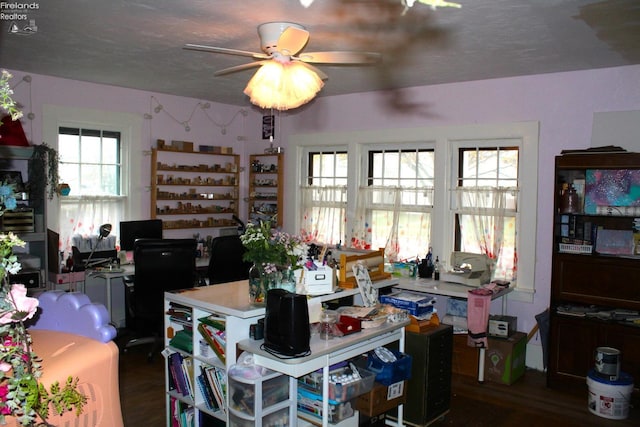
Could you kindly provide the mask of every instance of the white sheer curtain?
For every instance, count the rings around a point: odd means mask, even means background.
[[[113,228],[112,234],[117,234],[120,221],[122,220],[121,214],[124,210],[125,197],[93,196],[81,196],[79,197],[68,197],[60,198],[60,238],[61,246],[60,250],[67,254],[71,252],[71,239],[74,234],[78,234],[84,237],[97,235],[100,225],[105,224],[111,224]]]
[[[415,188],[364,186],[359,188],[357,196],[354,224],[349,240],[350,246],[359,249],[372,249],[385,248],[385,253],[390,261],[409,260],[424,256],[428,249],[430,240],[431,214],[433,195],[433,188]]]
[[[518,189],[513,187],[459,187],[454,190],[456,195],[457,211],[459,215],[462,240],[460,250],[487,254],[492,263],[492,278],[501,277],[515,279],[517,253],[515,245],[515,218]]]
[[[300,233],[304,240],[308,242],[318,242],[328,244],[332,244],[345,243],[346,203],[347,190],[346,186],[325,186],[321,187],[313,186],[300,186],[302,206],[301,229]]]

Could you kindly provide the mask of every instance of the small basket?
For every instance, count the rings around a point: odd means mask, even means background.
[[[562,253],[586,254],[592,254],[593,245],[585,245],[569,244],[559,243],[559,252]]]

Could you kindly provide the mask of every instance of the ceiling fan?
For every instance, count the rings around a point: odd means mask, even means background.
[[[324,80],[328,78],[326,74],[311,64],[349,65],[372,64],[378,62],[381,58],[380,53],[370,52],[340,51],[310,52],[302,52],[310,38],[309,32],[300,24],[288,22],[269,22],[258,25],[258,34],[260,38],[262,53],[226,48],[194,44],[185,44],[185,49],[250,57],[257,61],[228,68],[214,72],[215,77],[261,66],[270,61],[275,61],[285,64],[297,61],[315,72],[318,76]]]

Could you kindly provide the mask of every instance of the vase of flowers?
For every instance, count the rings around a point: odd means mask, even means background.
[[[301,267],[300,263],[304,258],[306,252],[301,240],[298,236],[291,235],[285,232],[272,228],[270,222],[261,222],[257,224],[253,223],[248,224],[245,231],[240,237],[242,242],[246,249],[244,256],[244,260],[252,263],[249,273],[249,287],[250,299],[253,304],[264,304],[268,289],[283,287],[291,291],[295,290],[295,282],[293,278],[293,270]]]

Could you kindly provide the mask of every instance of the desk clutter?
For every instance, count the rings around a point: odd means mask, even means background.
[[[405,402],[406,396],[405,381],[409,380],[411,375],[411,356],[406,354],[389,350],[384,347],[379,347],[363,356],[329,366],[329,387],[328,391],[329,411],[326,415],[331,423],[337,423],[354,415],[356,409],[368,417],[377,416]],[[298,381],[298,413],[304,418],[319,420],[323,419],[322,394],[323,376],[322,369],[303,376]]]

